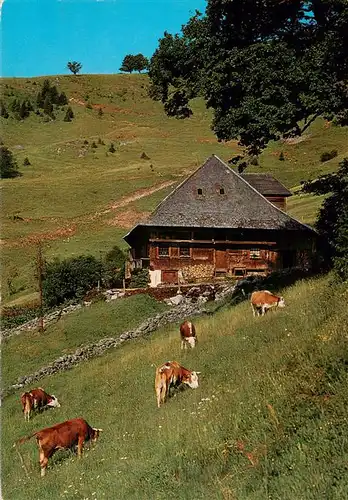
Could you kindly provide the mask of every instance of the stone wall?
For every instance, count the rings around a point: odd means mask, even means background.
[[[160,314],[156,315],[143,322],[138,328],[123,333],[117,337],[104,338],[95,343],[79,347],[74,353],[61,356],[46,366],[40,369],[34,373],[19,377],[16,383],[2,390],[1,397],[3,398],[11,394],[27,385],[32,384],[47,376],[51,375],[55,373],[68,370],[86,360],[102,355],[109,349],[114,348],[120,345],[124,342],[138,337],[145,336],[169,323],[176,322],[181,320],[189,316],[195,316],[203,314],[211,314],[201,307],[196,303],[187,303],[187,302]]]

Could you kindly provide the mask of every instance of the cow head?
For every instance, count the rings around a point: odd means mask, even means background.
[[[198,388],[199,383],[198,382],[198,375],[202,372],[197,372],[193,371],[189,373],[183,378],[183,383],[187,384],[190,388],[194,389]]]
[[[93,433],[91,437],[92,442],[96,442],[99,437],[100,432],[104,431],[103,430],[103,429],[92,428]]]
[[[280,297],[278,301],[278,307],[283,308],[285,307],[285,302],[283,297]]]
[[[51,395],[50,398],[49,403],[48,401],[47,406],[52,407],[59,407],[61,406],[57,399],[54,395]]]

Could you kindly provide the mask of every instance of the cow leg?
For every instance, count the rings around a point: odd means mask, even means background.
[[[39,444],[39,459],[41,470],[41,477],[44,477],[45,475],[48,462],[48,457],[43,448]]]
[[[264,306],[262,306],[261,311],[261,315],[264,316],[266,311],[266,307]]]
[[[181,343],[181,349],[184,349],[184,341],[182,338]]]
[[[252,310],[253,314],[253,317],[257,316],[256,315],[256,309],[252,303],[251,305]]]
[[[161,397],[161,388],[160,386],[156,386],[156,396],[158,409],[160,407]]]
[[[164,403],[168,395],[169,391],[170,384],[163,384],[161,390],[161,402]]]
[[[85,440],[83,436],[79,436],[78,439],[78,446],[77,444],[78,452],[78,458],[81,458],[82,456],[84,440]]]

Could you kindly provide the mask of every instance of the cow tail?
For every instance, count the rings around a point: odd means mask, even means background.
[[[37,434],[35,433],[20,439],[15,442],[13,446],[15,449],[20,459],[20,460],[22,467],[24,470],[27,477],[27,478],[31,478],[30,477],[28,470],[26,466],[22,455],[18,447],[19,444],[23,444],[25,442],[29,440]]]
[[[19,445],[24,443],[29,440],[33,437],[36,436],[37,433],[36,432],[32,434],[22,438],[18,440],[14,443],[13,447],[17,447]]]

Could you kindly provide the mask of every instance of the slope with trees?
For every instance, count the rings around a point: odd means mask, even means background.
[[[282,136],[299,135],[319,116],[345,124],[348,118],[348,94],[345,82],[348,76],[348,3],[344,0],[299,0],[295,1],[251,0],[209,0],[205,15],[198,12],[183,26],[181,34],[172,35],[166,32],[150,62],[151,96],[164,104],[165,110],[169,116],[187,117],[191,115],[190,101],[193,97],[203,96],[208,107],[214,110],[212,127],[219,140],[238,139],[241,146],[245,147],[246,157],[235,160],[244,168],[249,157],[260,153],[270,141],[278,139]]]

